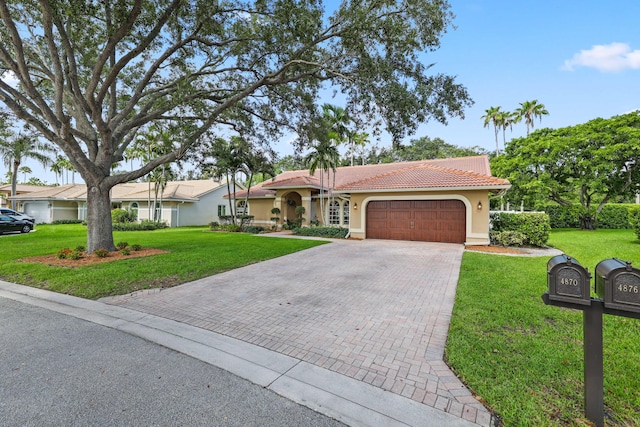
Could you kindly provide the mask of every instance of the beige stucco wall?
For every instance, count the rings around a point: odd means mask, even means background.
[[[467,215],[466,245],[489,245],[489,194],[487,190],[463,190],[461,191],[435,192],[400,192],[378,193],[351,193],[351,200],[350,237],[366,239],[366,206],[370,201],[379,200],[460,200],[465,204]],[[479,201],[482,205],[482,209],[478,209]],[[357,209],[354,208],[357,203]]]
[[[274,197],[269,197],[267,198],[261,198],[249,199],[249,215],[254,215],[254,220],[253,224],[257,226],[261,226],[269,228],[274,224],[270,219],[271,217],[276,216],[280,216],[280,225],[282,222],[282,214],[278,215],[274,215],[270,212],[274,205]]]
[[[51,221],[62,220],[73,220],[78,219],[79,204],[75,201],[61,201],[57,200],[52,203]]]

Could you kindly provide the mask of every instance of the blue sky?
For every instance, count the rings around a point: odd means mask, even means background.
[[[446,127],[434,121],[421,125],[417,133],[404,141],[423,136],[440,137],[448,143],[463,146],[481,146],[491,151],[495,150],[494,130],[483,127],[482,115],[490,106],[501,106],[502,110],[513,111],[524,101],[536,99],[545,105],[550,114],[535,124],[535,128],[546,127],[558,128],[582,123],[597,117],[606,118],[640,108],[640,32],[637,27],[640,16],[640,0],[585,0],[578,2],[550,1],[450,0],[457,29],[451,29],[441,40],[441,49],[423,56],[424,64],[434,63],[433,72],[455,75],[458,82],[466,86],[475,104],[466,111],[464,120],[452,118]],[[282,156],[294,152],[286,137],[275,146]],[[507,138],[524,136],[527,131],[523,122],[507,132]],[[30,161],[29,166],[36,172],[43,168]],[[328,98],[320,101],[340,105],[339,101]],[[47,174],[46,181],[54,182],[53,174]],[[384,137],[379,144],[386,145],[390,140]]]
[[[502,110],[513,111],[524,101],[536,99],[545,105],[550,114],[535,124],[536,128],[545,127],[555,128],[579,124],[598,117],[606,118],[640,108],[640,32],[637,27],[640,16],[640,2],[633,0],[603,1],[589,0],[577,2],[552,1],[450,0],[457,28],[447,33],[441,40],[441,49],[425,57],[426,62],[435,63],[434,70],[457,76],[460,83],[466,86],[475,103],[467,112],[465,120],[451,119],[447,127],[433,122],[421,126],[416,136],[440,137],[449,143],[464,146],[479,145],[490,150],[495,148],[494,131],[483,127],[482,115],[490,106],[501,106]],[[524,136],[527,130],[523,122],[507,132],[507,141],[512,137]]]

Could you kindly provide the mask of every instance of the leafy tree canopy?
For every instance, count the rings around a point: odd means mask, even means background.
[[[488,153],[484,148],[476,146],[472,147],[463,147],[448,143],[440,138],[432,138],[426,136],[410,140],[409,144],[405,145],[398,145],[380,149],[373,147],[367,155],[366,163],[387,163],[433,159],[484,155]]]
[[[640,111],[605,119],[599,118],[583,124],[557,129],[541,129],[524,138],[513,139],[507,145],[505,154],[492,160],[492,170],[495,175],[509,179],[513,185],[509,195],[514,201],[527,200],[528,204],[548,200],[567,206],[574,204],[581,206],[582,228],[593,229],[593,220],[607,202],[628,192],[637,191],[636,185],[640,180]]]
[[[446,0],[380,1],[344,1],[329,14],[319,0],[188,1],[176,0],[0,0],[0,76],[10,73],[20,84],[11,86],[6,79],[0,80],[0,101],[15,114],[61,148],[88,186],[87,212],[89,252],[101,247],[114,248],[109,210],[109,190],[118,183],[135,180],[163,164],[181,158],[210,129],[223,136],[235,134],[261,141],[272,141],[284,131],[295,131],[315,113],[319,91],[330,86],[345,93],[350,114],[378,127],[383,124],[396,140],[415,130],[418,123],[434,120],[445,123],[450,116],[463,116],[463,111],[471,102],[465,88],[448,75],[431,73],[433,68],[420,62],[419,55],[439,48],[440,37],[450,27],[453,16]],[[123,160],[138,131],[161,120],[167,128],[184,130],[171,151],[145,162],[137,169],[121,174],[112,174],[112,166]]]

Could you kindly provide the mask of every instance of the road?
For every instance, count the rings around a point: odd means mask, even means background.
[[[0,297],[0,424],[7,426],[344,426],[338,422],[281,397],[270,391],[196,359],[116,330],[47,310]]]

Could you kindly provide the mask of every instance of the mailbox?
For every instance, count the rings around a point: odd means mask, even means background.
[[[547,266],[548,278],[549,300],[555,300],[569,302],[585,305],[591,305],[590,290],[590,281],[591,275],[579,262],[565,254],[553,257],[549,260]]]
[[[616,258],[611,258],[598,263],[596,267],[596,294],[604,300],[604,307],[627,311],[640,313],[640,270],[631,266],[631,262],[626,262]]]

